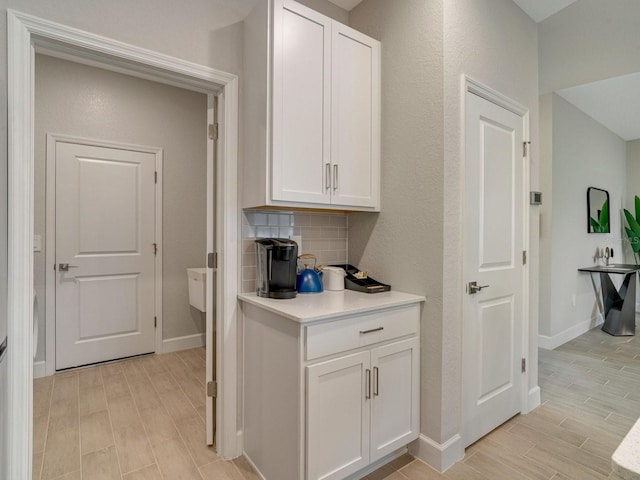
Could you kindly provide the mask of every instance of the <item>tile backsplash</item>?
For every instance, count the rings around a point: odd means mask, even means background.
[[[258,238],[290,238],[294,236],[302,236],[302,245],[298,246],[299,254],[310,253],[315,255],[319,265],[347,263],[347,237],[348,219],[346,214],[339,213],[283,212],[256,210],[244,210],[242,217],[242,293],[255,291],[256,267],[256,253],[254,240]]]

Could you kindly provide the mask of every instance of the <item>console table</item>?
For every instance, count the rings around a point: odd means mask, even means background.
[[[601,285],[605,320],[602,329],[606,333],[617,336],[624,336],[635,335],[635,312],[636,290],[636,271],[640,269],[640,265],[619,264],[615,265],[586,267],[578,269],[578,271],[593,273],[599,273]],[[611,279],[610,274],[625,275],[621,287],[617,290]]]

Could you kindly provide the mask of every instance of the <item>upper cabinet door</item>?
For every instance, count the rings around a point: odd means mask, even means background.
[[[332,134],[332,203],[348,206],[370,207],[379,208],[380,134],[380,43],[340,23],[333,22],[332,39]]]
[[[275,1],[274,16],[273,60],[272,149],[272,200],[303,202],[319,204],[330,203],[330,185],[324,184],[329,181],[330,146],[331,32],[331,20],[320,14],[293,1]]]

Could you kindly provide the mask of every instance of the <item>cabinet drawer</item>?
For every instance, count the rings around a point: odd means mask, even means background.
[[[420,307],[416,304],[408,307],[367,314],[310,326],[305,328],[306,352],[306,361],[337,353],[417,333]]]

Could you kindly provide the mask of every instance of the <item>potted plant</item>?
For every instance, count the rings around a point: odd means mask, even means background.
[[[640,264],[640,197],[636,195],[634,200],[635,208],[635,218],[627,209],[623,209],[628,226],[624,228],[628,237],[631,248],[633,252],[636,265]]]

